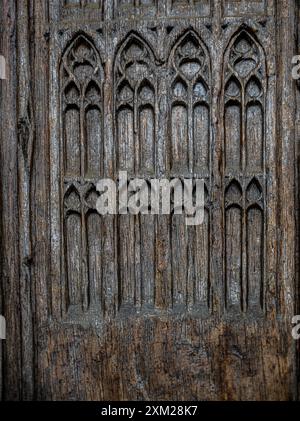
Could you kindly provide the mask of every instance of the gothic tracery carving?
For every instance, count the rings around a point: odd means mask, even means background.
[[[226,302],[228,307],[237,307],[244,310],[251,307],[258,308],[263,307],[263,265],[264,247],[263,243],[264,233],[264,128],[265,68],[262,48],[248,31],[242,30],[233,39],[225,55],[224,92],[224,120],[225,164],[224,168],[227,186],[225,192],[225,252]]]
[[[95,192],[93,196],[90,192],[95,190],[95,183],[102,174],[103,156],[103,103],[102,98],[103,70],[101,61],[98,53],[92,42],[85,35],[78,35],[64,53],[61,66],[61,82],[62,96],[61,100],[63,129],[62,134],[62,173],[64,204],[64,248],[66,291],[66,310],[74,306],[86,310],[92,305],[99,305],[101,299],[100,295],[101,277],[101,218],[95,211]]]

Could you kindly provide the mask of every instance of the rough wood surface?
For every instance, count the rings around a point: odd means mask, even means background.
[[[291,60],[296,51],[299,12],[297,2],[290,0],[259,0],[254,2],[226,0],[145,0],[85,1],[1,0],[1,36],[0,51],[7,59],[8,80],[0,82],[1,160],[1,311],[7,319],[7,340],[1,344],[2,377],[0,384],[3,399],[113,400],[124,399],[243,399],[297,399],[297,345],[291,335],[291,317],[297,313],[298,269],[296,254],[299,250],[296,233],[299,228],[297,201],[298,194],[296,105],[299,101],[296,85],[291,76]],[[205,221],[199,227],[186,227],[182,216],[137,216],[129,215],[101,217],[95,211],[96,183],[100,177],[117,178],[119,170],[127,170],[130,177],[154,178],[197,177],[205,180]]]

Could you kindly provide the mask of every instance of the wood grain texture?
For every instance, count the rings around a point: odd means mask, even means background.
[[[0,53],[8,57],[8,81],[0,81],[1,101],[1,309],[7,320],[8,339],[1,345],[2,378],[0,384],[2,399],[25,400],[125,400],[129,399],[228,400],[296,400],[298,367],[295,341],[291,337],[291,317],[297,313],[299,285],[299,211],[297,207],[299,174],[296,170],[299,148],[295,141],[298,131],[296,121],[299,93],[291,76],[291,58],[296,52],[299,11],[294,0],[263,0],[254,2],[223,0],[165,0],[25,1],[1,0],[1,36]],[[100,177],[117,178],[120,170],[127,170],[129,179],[138,176],[150,182],[152,178],[197,177],[205,181],[205,221],[199,227],[187,227],[181,215],[137,215],[101,216],[96,213],[96,184]]]
[[[6,395],[7,399],[13,399],[17,400],[21,398],[21,347],[20,302],[19,276],[20,268],[19,253],[18,249],[19,245],[17,198],[18,182],[17,149],[18,145],[17,136],[17,114],[16,67],[17,59],[15,46],[16,42],[16,6],[14,2],[2,1],[1,6],[2,16],[1,21],[3,32],[1,30],[1,52],[7,60],[7,76],[11,84],[1,80],[1,181],[1,219],[2,223],[1,236],[2,271],[3,313],[7,322],[7,330],[10,334],[2,345],[3,349],[3,358],[2,373],[5,380],[2,389],[2,396]]]

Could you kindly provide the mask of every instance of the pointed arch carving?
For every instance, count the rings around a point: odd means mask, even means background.
[[[263,308],[264,286],[264,235],[265,225],[264,220],[265,198],[265,100],[267,87],[266,78],[265,57],[263,49],[251,31],[246,28],[242,28],[232,38],[225,52],[224,61],[224,111],[223,115],[224,123],[224,173],[225,177],[224,206],[225,236],[224,240],[225,252],[225,274],[226,304],[228,309],[232,308],[244,311]]]
[[[262,48],[248,30],[242,29],[231,41],[225,53],[224,91],[225,145],[225,168],[226,174],[239,173],[245,173],[254,170],[259,173],[263,173],[264,130],[265,88],[265,66],[264,53]]]
[[[100,164],[102,160],[103,148],[103,110],[102,97],[103,69],[99,54],[91,41],[84,35],[80,33],[74,40],[64,53],[61,65],[61,97],[63,128],[63,156],[64,176],[68,177],[87,178],[96,178],[100,176],[101,170]]]
[[[208,177],[210,169],[210,61],[207,49],[197,34],[192,29],[181,36],[171,51],[169,64],[171,76],[170,87],[170,108],[171,168],[171,172],[175,175],[186,173],[196,173]]]
[[[118,163],[119,169],[126,169],[130,174],[155,175],[155,137],[157,84],[155,58],[150,46],[138,35],[132,32],[120,48],[117,55],[115,65],[116,120],[117,125]]]
[[[64,307],[65,313],[78,314],[89,310],[92,305],[100,306],[101,300],[101,248],[95,246],[101,241],[101,223],[99,215],[94,216],[95,202],[94,197],[91,192],[95,192],[95,184],[102,175],[103,155],[103,91],[104,73],[100,56],[92,40],[84,34],[78,34],[69,45],[62,56],[60,70],[61,108],[61,171],[63,206],[63,238],[65,286],[65,300]]]
[[[126,170],[129,178],[138,176],[148,180],[156,175],[157,119],[157,69],[155,56],[150,46],[142,37],[135,33],[130,33],[118,50],[115,61],[114,72],[114,77],[116,136],[116,154],[117,170]],[[155,215],[120,215],[118,219],[119,255],[120,269],[119,289],[119,303],[120,307],[139,308],[143,307],[150,308],[154,306],[155,260]]]
[[[211,225],[210,202],[211,156],[211,121],[211,66],[208,50],[199,36],[194,30],[189,30],[181,35],[172,48],[169,59],[169,152],[170,172],[172,177],[193,176],[205,179],[205,204],[204,221],[202,225],[187,228],[182,215],[171,214],[171,247],[174,264],[172,274],[173,304],[179,307],[187,305],[192,311],[206,310],[210,305],[210,270],[211,254],[210,245]]]

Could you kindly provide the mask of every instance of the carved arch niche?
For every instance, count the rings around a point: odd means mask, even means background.
[[[171,172],[173,175],[192,174],[197,174],[208,177],[210,173],[210,62],[207,50],[195,31],[190,31],[181,37],[172,50],[170,58],[171,79],[170,84],[170,95],[169,93],[171,108],[170,113],[171,163]]]
[[[194,31],[190,30],[179,38],[171,52],[169,62],[170,73],[169,90],[169,154],[170,172],[172,177],[192,176],[205,179],[205,215],[203,225],[186,227],[183,215],[172,214],[170,223],[171,237],[172,260],[173,304],[179,307],[185,306],[194,311],[209,309],[210,303],[210,278],[211,244],[210,235],[211,229],[210,198],[211,160],[211,123],[210,119],[211,111],[211,74],[209,53],[200,38]]]
[[[265,55],[262,48],[250,31],[242,29],[232,39],[225,53],[224,90],[224,157],[225,189],[224,193],[225,247],[225,276],[226,304],[227,308],[234,308],[242,311],[262,309],[264,304],[264,257],[265,205],[265,107],[266,85]]]
[[[63,54],[60,73],[61,105],[61,154],[60,158],[63,202],[63,250],[65,287],[63,307],[66,313],[74,311],[78,314],[88,311],[91,307],[101,308],[102,296],[101,290],[102,280],[102,221],[95,208],[97,196],[95,188],[95,184],[102,175],[103,152],[103,68],[99,54],[92,41],[83,34],[79,34],[74,39]]]
[[[156,171],[157,95],[157,71],[153,52],[148,43],[135,33],[131,33],[126,39],[118,51],[115,62],[114,75],[116,138],[116,151],[117,173],[121,170],[126,171],[129,179],[138,176],[146,180],[155,177]],[[120,308],[127,306],[131,308],[154,307],[155,251],[155,215],[118,215],[119,271],[119,292]]]
[[[135,34],[131,34],[120,49],[116,59],[115,70],[116,117],[118,150],[117,155],[120,170],[124,169],[132,174],[151,175],[155,175],[155,133],[156,119],[155,115],[157,84],[156,79],[156,74],[155,59],[152,51],[148,45],[142,38]]]

